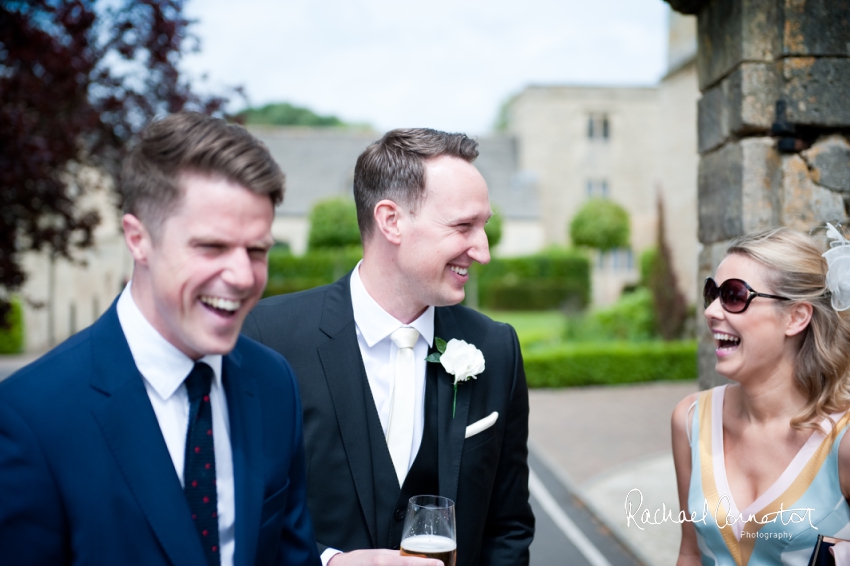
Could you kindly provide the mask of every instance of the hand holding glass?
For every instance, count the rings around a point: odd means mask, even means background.
[[[456,566],[456,535],[454,502],[449,499],[438,496],[423,495],[410,498],[402,531],[401,556],[416,556],[441,560],[445,566]]]

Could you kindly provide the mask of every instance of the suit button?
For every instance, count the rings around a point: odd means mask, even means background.
[[[401,509],[396,509],[394,515],[395,520],[398,521],[402,521],[404,518],[404,511]]]

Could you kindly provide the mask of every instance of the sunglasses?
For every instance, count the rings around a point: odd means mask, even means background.
[[[744,312],[755,297],[760,297],[781,300],[789,300],[788,298],[779,296],[761,293],[754,291],[745,281],[738,279],[727,279],[720,286],[710,277],[705,280],[703,293],[704,303],[704,307],[707,308],[718,298],[723,309],[731,313],[740,313]]]

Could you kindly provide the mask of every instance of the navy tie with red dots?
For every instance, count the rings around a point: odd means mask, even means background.
[[[219,533],[218,529],[215,461],[212,424],[212,413],[210,401],[210,390],[214,373],[211,367],[205,363],[196,362],[193,369],[185,381],[190,403],[189,421],[187,433],[184,467],[184,490],[191,512],[193,521],[200,537],[209,566],[220,566]]]

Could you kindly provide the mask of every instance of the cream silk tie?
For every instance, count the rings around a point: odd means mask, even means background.
[[[389,337],[398,348],[395,365],[392,401],[387,432],[387,443],[400,486],[402,485],[407,473],[413,439],[415,402],[415,372],[416,368],[413,348],[420,334],[416,329],[408,327],[402,327],[393,332]]]

